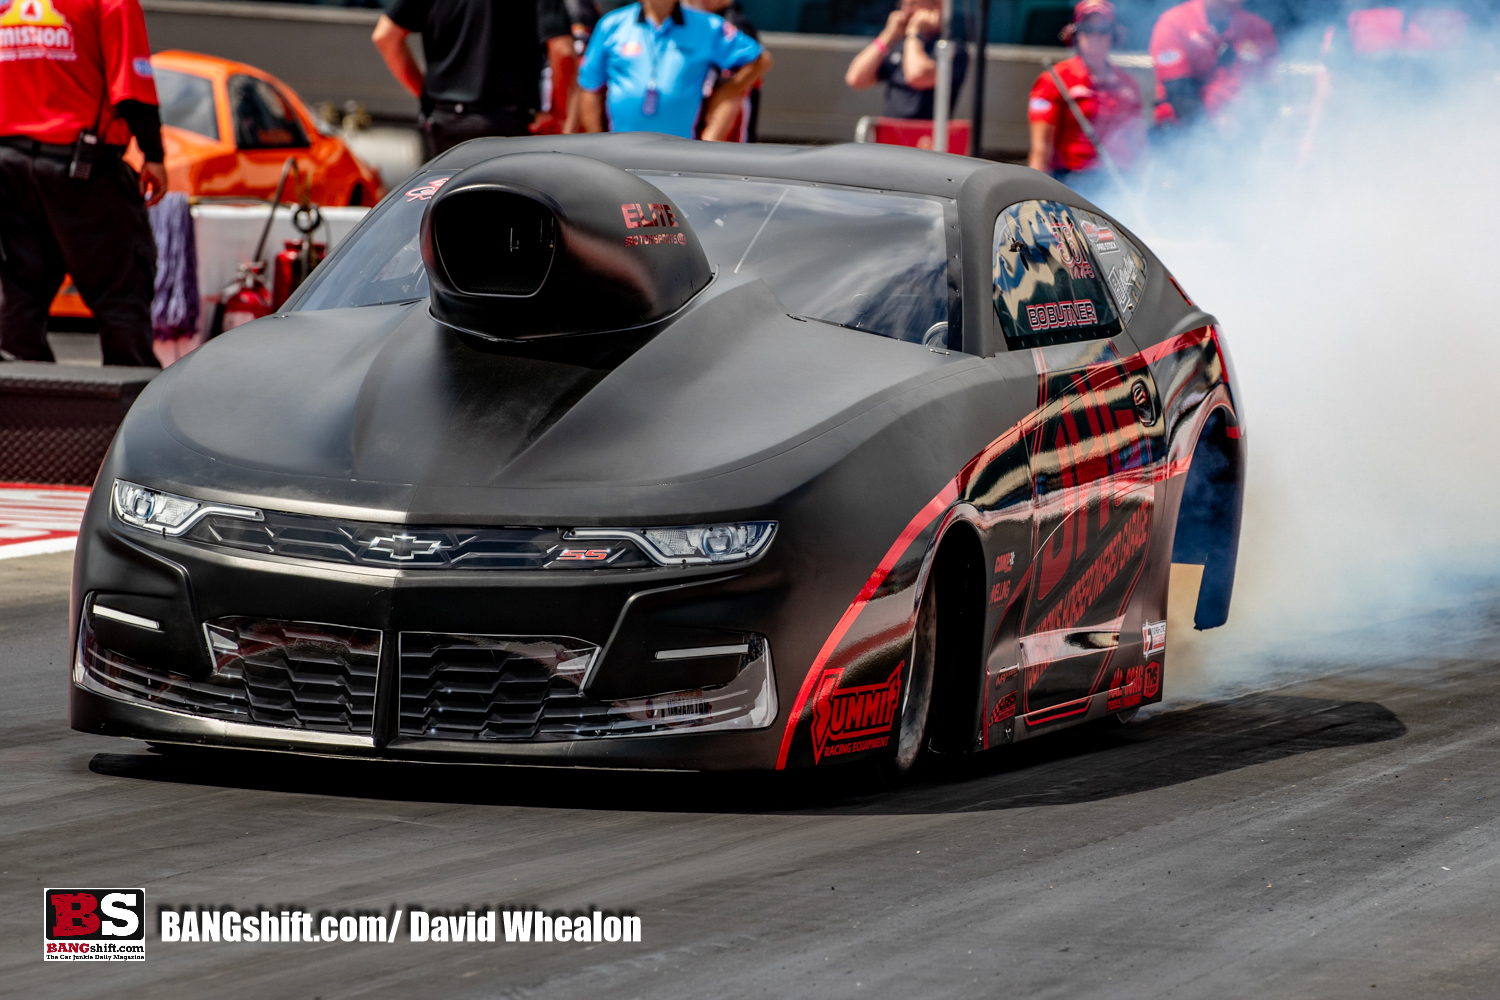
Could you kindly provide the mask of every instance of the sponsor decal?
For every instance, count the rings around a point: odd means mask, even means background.
[[[1116,236],[1112,228],[1105,226],[1099,226],[1086,220],[1081,222],[1081,226],[1089,242],[1097,252],[1113,253],[1119,251],[1119,246],[1116,240]]]
[[[1017,697],[1016,693],[1012,691],[998,699],[993,708],[988,720],[988,725],[993,726],[1013,717],[1016,711]]]
[[[423,185],[405,192],[407,202],[418,201],[426,201],[431,199],[450,177],[441,177],[432,180]]]
[[[1028,107],[1030,112],[1040,114],[1044,114],[1050,112],[1053,107],[1052,102],[1044,98],[1038,97],[1034,97],[1030,99]]]
[[[639,203],[623,203],[621,209],[626,228],[632,229],[639,228],[666,227],[677,228],[679,224],[675,217],[674,209],[667,203],[650,203],[643,206]]]
[[[1159,66],[1170,66],[1181,62],[1183,56],[1180,51],[1171,49],[1163,51],[1156,56],[1155,61]]]
[[[1091,299],[1084,298],[1076,300],[1028,305],[1026,311],[1028,324],[1033,331],[1082,327],[1097,325],[1098,319],[1094,304]]]
[[[1111,268],[1107,276],[1107,280],[1118,301],[1124,304],[1127,309],[1132,310],[1135,306],[1135,299],[1133,285],[1137,276],[1136,268],[1133,260],[1127,255],[1119,264]]]
[[[630,246],[662,245],[667,244],[686,246],[687,238],[685,233],[666,234],[648,234],[625,236],[625,245]]]
[[[584,549],[564,548],[555,558],[559,561],[584,561],[589,562],[606,561],[612,549],[608,548],[594,549]]]
[[[621,56],[628,57],[634,57],[642,54],[643,48],[639,41],[634,40],[630,40],[621,45],[619,52]]]
[[[1143,653],[1147,655],[1165,650],[1167,621],[1145,623],[1142,628],[1144,646]]]
[[[1115,712],[1138,705],[1142,699],[1142,692],[1144,668],[1138,665],[1126,669],[1116,668],[1107,695],[1107,712]]]
[[[1048,632],[1071,627],[1079,622],[1129,562],[1144,548],[1151,536],[1150,508],[1143,506],[1136,509],[1117,533],[1048,614],[1034,627],[1033,632]]]
[[[843,668],[826,668],[818,681],[812,715],[812,738],[815,764],[823,758],[882,748],[889,744],[891,729],[896,717],[900,699],[901,677],[906,663],[903,659],[884,682],[843,689],[838,688]]]
[[[145,898],[143,889],[137,888],[50,888],[44,890],[44,961],[144,961]]]
[[[1000,603],[1009,597],[1011,590],[1011,581],[1007,580],[993,584],[988,603],[992,605]]]
[[[74,45],[74,33],[67,19],[54,9],[50,0],[14,0],[10,7],[0,18],[0,62],[43,58],[58,61],[75,61],[77,57]]]
[[[995,560],[994,573],[1008,573],[1012,571],[1014,567],[1014,552],[1010,551],[997,556]]]
[[[1146,699],[1155,698],[1161,689],[1161,664],[1157,661],[1152,661],[1146,665],[1144,671],[1143,694]]]

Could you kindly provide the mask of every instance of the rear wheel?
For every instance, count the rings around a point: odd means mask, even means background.
[[[921,758],[926,744],[935,668],[937,629],[937,605],[935,581],[929,579],[919,608],[910,657],[911,664],[902,703],[895,755],[885,762],[884,769],[889,777],[901,780],[909,776]]]

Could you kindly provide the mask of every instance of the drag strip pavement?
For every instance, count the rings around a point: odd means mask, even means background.
[[[0,559],[72,550],[75,546],[80,524],[90,492],[89,488],[78,486],[46,486],[18,483],[0,483]]]
[[[1500,800],[1500,690],[1492,661],[1433,658],[1399,671],[1335,663],[1342,675],[1170,712],[1118,729],[1034,740],[889,791],[862,772],[830,768],[810,777],[616,773],[372,763],[248,754],[164,758],[135,743],[73,733],[65,725],[67,555],[0,561],[0,995],[32,998],[371,997],[973,997],[987,995],[1063,998],[1493,996],[1500,953],[1493,914],[1500,873],[1495,803]],[[531,908],[631,910],[642,917],[642,944],[446,944],[396,943],[245,944],[160,942],[154,913],[162,903],[275,910]],[[59,886],[144,886],[150,909],[144,963],[54,965],[42,963],[41,889]]]

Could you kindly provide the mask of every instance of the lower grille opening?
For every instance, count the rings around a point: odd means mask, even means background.
[[[720,687],[618,701],[597,701],[586,696],[580,688],[600,650],[593,644],[566,637],[498,636],[405,632],[400,635],[400,734],[405,737],[454,740],[529,741],[569,740],[687,730],[764,728],[776,717],[776,698],[768,645],[762,639],[752,643],[738,676]]]
[[[159,665],[145,665],[99,645],[86,615],[80,631],[79,667],[87,680],[111,694],[194,715],[261,726],[364,735],[371,734],[381,639],[380,631],[315,624],[225,617],[203,625],[213,660],[213,672],[201,678],[176,673]]]

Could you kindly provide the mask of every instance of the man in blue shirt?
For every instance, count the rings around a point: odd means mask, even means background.
[[[604,131],[606,104],[611,131],[652,131],[692,138],[701,110],[704,117],[703,139],[722,140],[729,138],[744,94],[771,65],[771,57],[760,44],[718,16],[686,7],[673,0],[641,0],[608,13],[595,27],[579,70],[583,130]],[[733,74],[713,90],[705,107],[705,80],[723,70]]]

